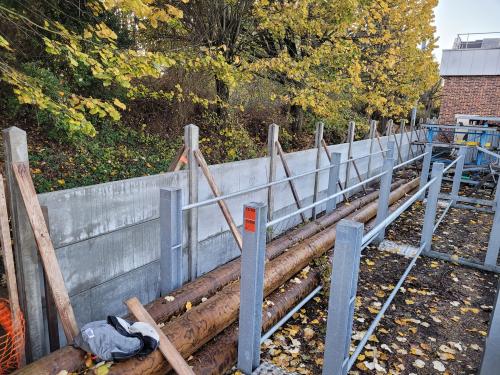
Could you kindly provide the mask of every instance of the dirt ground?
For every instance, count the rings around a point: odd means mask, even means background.
[[[351,370],[350,374],[476,374],[479,367],[498,280],[498,275],[430,258],[420,258]],[[320,294],[310,302],[281,329],[265,342],[262,348],[262,360],[276,364],[288,371],[306,374],[320,374],[322,370],[327,311],[327,296]],[[353,331],[351,351],[360,340],[409,263],[411,259],[369,246],[362,255]],[[433,250],[469,258],[484,259],[493,215],[465,209],[451,209],[433,236]],[[419,244],[424,206],[418,201],[387,229],[387,239],[401,243],[415,245]],[[480,192],[475,196],[491,199]],[[466,188],[461,194],[468,195],[471,190]]]

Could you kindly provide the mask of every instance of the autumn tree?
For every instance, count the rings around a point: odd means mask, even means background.
[[[360,78],[362,82],[362,87],[357,96],[358,102],[361,109],[368,117],[377,118],[406,115],[415,104],[423,93],[433,87],[439,79],[437,65],[432,56],[432,52],[435,46],[433,19],[433,9],[437,4],[437,0],[378,0],[367,3],[360,11],[360,15],[351,26],[347,35],[355,44],[359,51]]]

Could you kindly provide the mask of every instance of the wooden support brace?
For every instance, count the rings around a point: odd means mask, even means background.
[[[378,144],[380,149],[383,154],[384,157],[386,157],[386,153],[383,148],[380,137],[378,130],[377,129],[375,133],[377,140]]]
[[[356,163],[354,159],[350,159],[350,163],[351,161],[354,167],[355,171],[355,172],[357,176],[357,180],[358,179],[360,183],[361,182],[363,181],[360,174],[359,170]],[[367,191],[364,185],[362,185],[362,188],[365,194],[367,193]]]
[[[178,150],[175,157],[174,158],[168,169],[168,172],[173,172],[177,171],[181,169],[183,164],[187,164],[187,156],[188,148],[183,144]]]
[[[195,149],[194,154],[196,159],[215,197],[218,197],[222,195],[210,171],[201,151]],[[241,251],[243,244],[242,241],[242,237],[226,204],[222,199],[217,202],[236,241]]]
[[[124,302],[130,311],[138,321],[150,324],[158,334],[160,339],[159,345],[159,349],[176,373],[180,375],[196,375],[167,337],[162,331],[137,298],[134,297]]]
[[[279,141],[276,144],[277,150],[283,165],[287,178],[293,177],[292,176],[292,174],[287,162],[281,145]],[[300,199],[293,180],[288,180],[295,201],[298,209],[299,209],[303,208],[301,206]],[[303,223],[307,222],[307,217],[306,217],[304,212],[301,212],[301,216]]]
[[[13,326],[13,332],[21,332],[22,328],[21,317],[21,312],[17,286],[17,281],[15,272],[15,268],[10,231],[8,214],[3,177],[0,173],[0,243],[2,250],[2,256],[4,265],[11,313]],[[21,342],[17,342],[15,346],[21,350],[17,353],[20,365],[25,366],[25,356],[24,347]],[[15,340],[22,340],[21,335],[15,335]]]
[[[321,141],[322,142],[323,148],[325,151],[329,162],[331,162],[331,156],[328,150],[328,148],[326,143],[323,138]],[[344,190],[340,181],[340,179],[337,183],[340,190]],[[343,197],[345,202],[349,202],[348,198],[344,192]]]
[[[48,282],[52,290],[55,302],[66,338],[71,344],[79,331],[71,304],[58,263],[53,245],[49,235],[41,207],[39,203],[29,169],[28,164],[24,162],[13,163],[12,167],[30,223],[46,274]]]
[[[398,144],[396,133],[393,133],[394,139],[398,154],[398,161],[399,159],[401,163],[403,160],[400,147],[399,142]]]

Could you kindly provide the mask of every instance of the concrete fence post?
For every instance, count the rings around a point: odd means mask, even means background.
[[[182,228],[182,190],[174,188],[168,188],[164,189],[160,189],[160,295],[164,296],[183,285],[183,269]]]
[[[243,219],[243,246],[241,258],[240,304],[239,319],[238,360],[237,366],[244,374],[250,374],[260,365],[260,344],[262,323],[263,286],[266,245],[266,226],[267,206],[263,203],[251,203],[244,206]]]
[[[371,176],[372,156],[372,155],[374,147],[375,135],[376,133],[377,123],[375,120],[371,120],[370,123],[369,140],[370,138],[370,147],[369,152],[370,154],[368,158],[367,177],[368,178],[372,177]]]
[[[348,160],[346,164],[346,172],[344,188],[348,187],[350,175],[351,165],[350,159],[352,159],[352,149],[355,133],[355,123],[354,121],[350,121],[348,127],[348,136],[347,140],[348,144],[348,149],[347,158]],[[348,192],[347,195],[351,195]]]
[[[43,288],[43,274],[38,252],[26,211],[12,168],[13,163],[29,161],[26,132],[16,127],[11,127],[2,131],[3,135],[5,160],[5,168],[7,183],[9,209],[11,214],[11,223],[13,235],[14,254],[18,284],[20,304],[24,315],[26,331],[26,359],[28,363],[41,357],[48,352],[48,342],[44,324],[44,315],[42,306]]]
[[[454,176],[453,179],[453,183],[451,193],[452,204],[457,203],[459,196],[459,192],[461,181],[466,156],[467,152],[467,146],[460,146],[457,158],[458,157],[462,158],[456,163]]]
[[[427,200],[425,212],[422,232],[420,244],[422,245],[425,243],[423,251],[424,253],[431,250],[433,232],[437,208],[438,199],[439,193],[441,189],[441,185],[444,167],[444,163],[434,163],[432,168],[431,179],[437,177],[433,184],[430,185]]]
[[[490,232],[490,236],[489,240],[488,247],[485,259],[485,265],[496,265],[500,248],[500,200],[495,200],[495,210],[492,228]]]
[[[337,226],[337,235],[334,248],[330,293],[329,298],[327,327],[324,358],[323,375],[347,375],[346,360],[349,355],[356,295],[364,224],[343,219]]]
[[[339,179],[340,167],[341,158],[342,154],[334,151],[331,155],[329,174],[328,189],[327,196],[332,196],[337,192],[337,188]],[[334,211],[337,203],[338,197],[333,199],[328,200],[326,204],[326,213],[328,214]]]
[[[385,160],[384,158],[383,170],[385,173],[381,178],[379,194],[379,203],[377,208],[376,225],[380,224],[387,217],[389,206],[389,202],[392,180],[393,171],[394,163],[394,142],[388,142],[388,149]],[[373,242],[376,244],[380,244],[384,240],[385,234],[385,229],[382,229],[377,235]]]
[[[422,164],[422,168],[420,178],[419,190],[426,184],[428,180],[429,172],[432,156],[433,144],[429,143],[424,146],[426,147],[425,148],[424,153],[426,153],[423,160]],[[420,199],[424,199],[426,195],[426,191],[421,194]]]
[[[198,164],[194,152],[198,150],[199,144],[199,128],[191,123],[184,128],[184,143],[188,150],[188,200],[189,204],[198,203]],[[189,279],[192,280],[196,278],[198,274],[198,209],[194,208],[189,210],[187,214],[188,244],[188,259]]]
[[[315,147],[317,150],[315,169],[319,169],[321,165],[322,145],[323,136],[324,130],[324,124],[321,122],[316,123],[315,140]],[[320,173],[316,171],[315,176],[314,189],[314,193],[313,202],[317,201],[319,197],[319,193]],[[319,207],[314,207],[312,211],[312,217],[314,221],[317,216],[318,210],[319,212]]]
[[[400,128],[399,145],[400,153],[398,154],[401,164],[404,160],[403,153],[403,146],[404,136],[406,129],[406,125],[405,127],[406,121],[405,119],[401,119],[400,124]]]
[[[412,109],[411,113],[409,135],[409,140],[407,156],[407,160],[409,160],[411,155],[413,138],[413,132],[415,131],[416,119],[417,112],[417,108],[416,107]]]
[[[278,142],[279,136],[279,126],[276,124],[270,124],[268,131],[268,146],[269,168],[269,183],[276,181],[277,160],[278,156],[276,143]],[[269,222],[273,219],[274,209],[274,190],[272,186],[268,188],[268,198],[267,207],[268,205],[267,218]]]

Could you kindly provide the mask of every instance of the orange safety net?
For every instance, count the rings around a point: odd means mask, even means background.
[[[0,299],[0,375],[7,374],[20,367],[22,354],[24,349],[25,339],[25,329],[24,318],[20,312],[18,317],[16,317],[19,327],[14,327],[9,301],[5,299]]]

